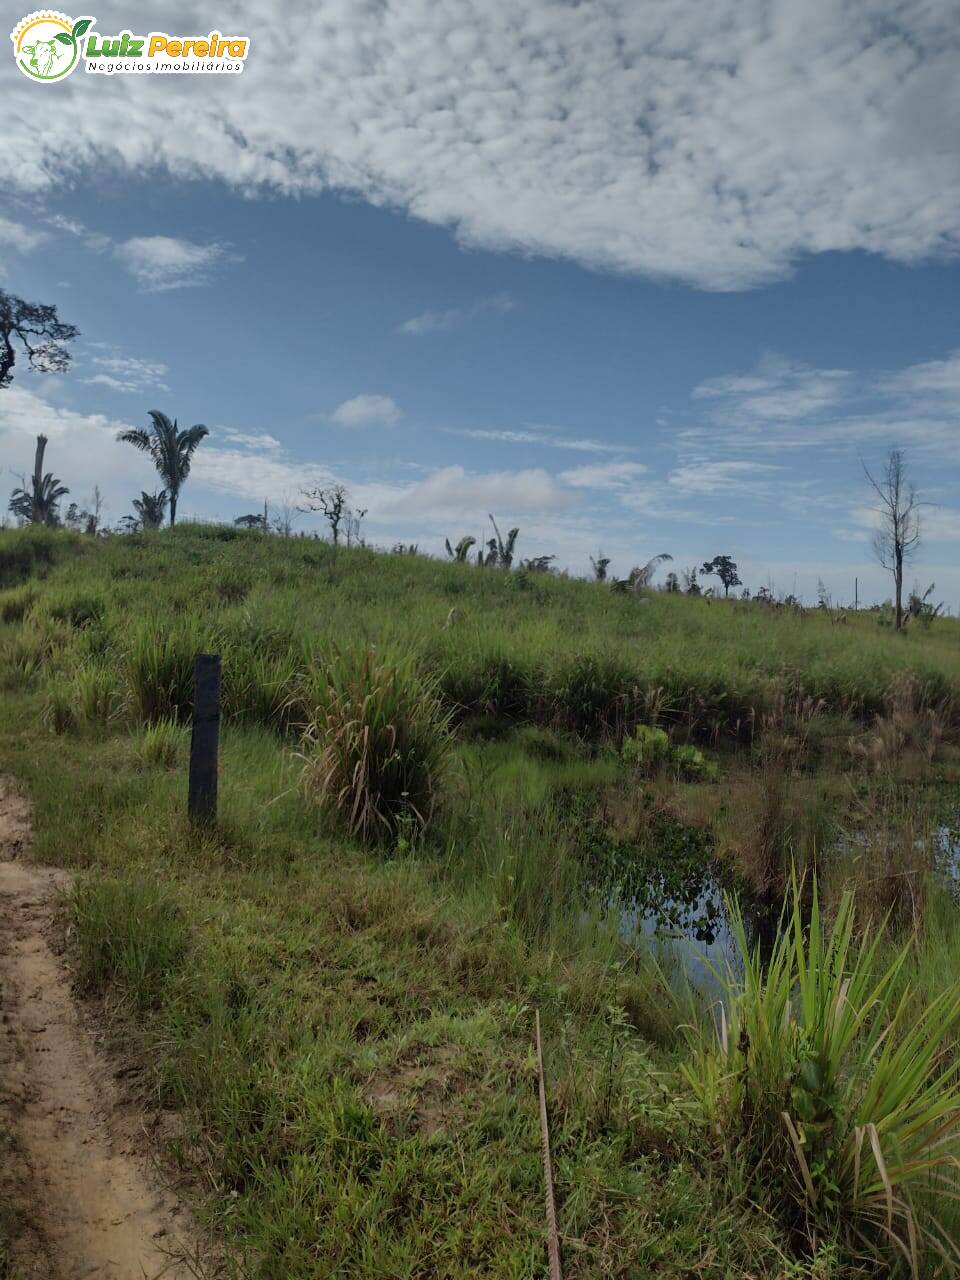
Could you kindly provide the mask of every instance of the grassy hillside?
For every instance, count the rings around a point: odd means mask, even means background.
[[[624,928],[623,906],[669,898],[675,929],[708,878],[739,888],[774,923],[792,862],[817,868],[831,919],[855,884],[857,935],[889,916],[874,963],[909,943],[881,1011],[903,992],[908,1020],[956,981],[955,908],[938,875],[931,832],[956,799],[960,634],[949,620],[898,636],[866,614],[837,626],[819,615],[651,593],[637,600],[589,583],[448,564],[209,526],[100,541],[35,530],[0,533],[0,762],[31,789],[39,857],[83,871],[66,909],[81,988],[100,996],[139,1069],[145,1099],[178,1117],[168,1128],[174,1157],[195,1180],[202,1212],[243,1273],[273,1280],[379,1276],[545,1276],[540,1153],[531,1039],[532,1009],[542,1014],[566,1276],[840,1277],[890,1273],[902,1262],[869,1197],[842,1180],[813,1207],[799,1208],[793,1149],[757,1154],[757,1062],[725,1073],[717,1059],[706,999],[683,988],[669,943],[655,965],[650,935]],[[214,827],[190,827],[183,813],[192,655],[212,649],[224,657],[220,819]],[[838,1052],[836,1092],[825,1085],[810,1132],[812,1176],[825,1186],[840,1166],[815,1135],[829,1130],[838,1151],[868,1114],[851,1072],[875,1073],[876,1063],[849,1064]],[[777,1108],[808,1107],[810,1040],[764,1089],[776,1144],[786,1141]],[[956,1012],[945,1008],[920,1039],[953,1052]],[[896,1099],[881,1130],[906,1141],[908,1100]],[[922,1224],[935,1194],[923,1178],[909,1185]],[[356,778],[377,811],[368,828],[356,820]],[[940,1274],[936,1251],[921,1243],[923,1274]],[[909,1026],[896,1020],[888,1041],[910,1047]],[[735,1103],[719,1081],[736,1077],[748,1095]],[[953,1101],[939,1063],[935,1095]]]
[[[9,588],[2,605],[4,620],[33,619],[24,652],[79,620],[90,624],[103,655],[118,647],[116,630],[160,618],[170,636],[204,641],[232,654],[228,674],[231,713],[255,719],[258,675],[282,682],[331,643],[395,644],[439,676],[443,698],[461,714],[486,710],[589,732],[644,718],[643,708],[654,694],[664,715],[704,737],[742,732],[782,694],[824,698],[833,711],[868,717],[880,712],[892,675],[905,669],[915,671],[932,697],[954,700],[960,690],[960,627],[950,618],[897,635],[881,615],[849,615],[842,626],[814,610],[770,610],[749,602],[703,600],[657,592],[638,599],[613,593],[603,585],[522,572],[502,573],[407,556],[335,548],[312,539],[281,539],[224,527],[182,526],[175,531],[96,542],[40,530],[8,531],[0,542],[0,586]],[[40,598],[33,568],[43,569],[58,561]]]

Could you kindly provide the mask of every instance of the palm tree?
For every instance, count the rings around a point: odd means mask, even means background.
[[[189,475],[192,456],[199,444],[209,433],[206,425],[198,424],[182,431],[178,430],[177,419],[171,420],[161,411],[149,410],[153,425],[149,430],[133,429],[119,433],[117,439],[130,444],[151,456],[158,472],[164,483],[169,497],[170,525],[175,525],[177,504],[180,488]]]
[[[594,580],[598,582],[607,582],[607,571],[611,561],[611,557],[604,557],[601,551],[596,559],[591,556],[590,559],[594,575]]]
[[[658,566],[663,562],[672,560],[672,556],[666,552],[653,556],[643,567],[635,567],[631,572],[628,579],[634,594],[639,594],[641,590],[648,587]]]
[[[58,524],[58,505],[60,498],[69,493],[69,489],[50,473],[44,474],[42,470],[47,437],[41,434],[37,438],[34,472],[29,490],[24,487],[14,488],[8,508],[17,516],[28,521],[52,526]]]
[[[515,527],[508,532],[506,542],[502,538],[494,517],[491,513],[489,516],[496,535],[495,539],[490,539],[488,543],[492,556],[488,556],[487,563],[499,564],[501,567],[509,569],[512,565],[516,541],[519,533],[519,528]]]
[[[168,502],[169,496],[166,490],[161,490],[153,494],[142,491],[140,499],[133,500],[133,507],[137,511],[141,525],[143,529],[158,529],[162,525]]]
[[[457,542],[456,547],[452,546],[449,539],[445,539],[445,544],[448,555],[458,563],[467,563],[470,549],[476,544],[476,538],[468,535],[463,537]]]

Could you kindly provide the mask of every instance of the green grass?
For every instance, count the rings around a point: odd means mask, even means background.
[[[546,576],[477,572],[474,567],[330,546],[311,539],[284,539],[226,528],[184,525],[173,530],[96,542],[47,530],[4,531],[0,539],[0,580],[26,565],[13,591],[0,592],[0,618],[33,618],[32,644],[42,659],[45,630],[65,627],[78,651],[94,646],[122,660],[141,717],[188,711],[190,651],[214,640],[235,659],[231,711],[275,723],[285,697],[255,697],[252,688],[293,687],[296,672],[334,642],[395,643],[438,677],[443,698],[459,714],[495,714],[567,727],[585,736],[602,735],[648,718],[649,707],[700,737],[748,735],[759,716],[785,696],[824,698],[831,710],[867,719],[880,712],[894,675],[913,670],[926,697],[943,703],[952,719],[960,690],[960,626],[950,618],[899,636],[869,613],[852,616],[844,628],[815,612],[772,612],[747,602],[698,600],[659,592],[639,601],[591,583]],[[463,611],[463,621],[443,629],[452,604]],[[254,659],[269,660],[258,681]]]
[[[264,1280],[397,1276],[544,1277],[543,1191],[531,1039],[533,1008],[542,1012],[565,1276],[844,1279],[872,1273],[837,1224],[806,1243],[777,1209],[774,1177],[759,1192],[717,1150],[683,1067],[693,1061],[680,1027],[703,1018],[703,1001],[683,988],[640,938],[622,936],[613,890],[646,864],[664,893],[687,891],[715,852],[781,877],[800,847],[819,859],[825,832],[869,803],[905,822],[873,775],[875,756],[898,795],[912,794],[893,772],[917,757],[920,782],[957,794],[951,740],[960,673],[960,634],[950,621],[899,637],[864,615],[840,629],[819,618],[653,594],[642,603],[594,584],[500,572],[188,524],[172,531],[99,541],[26,530],[0,535],[0,765],[22,780],[35,802],[35,855],[79,873],[65,912],[80,987],[102,999],[117,1034],[139,1059],[145,1095],[181,1119],[171,1152],[195,1186],[198,1210],[246,1276]],[[224,715],[218,823],[194,828],[183,814],[192,655],[214,645],[224,658]],[[357,783],[390,814],[403,813],[410,760],[428,761],[430,827],[390,820],[368,848],[332,803],[315,806],[300,786],[305,756],[328,751],[334,798]],[[954,983],[960,959],[955,906],[930,882],[922,939],[907,952],[897,981],[915,1012]],[[670,735],[661,764],[623,760],[622,737],[653,722]],[[933,763],[914,740],[932,708],[945,740]],[[848,749],[848,737],[883,736],[869,761]],[[893,726],[891,682],[912,670],[910,706],[901,691]],[[829,879],[834,910],[848,875],[839,861]],[[920,1220],[944,1204],[917,1193]],[[693,737],[702,755],[676,754]],[[813,717],[803,699],[827,700]],[[453,604],[464,618],[443,628]]]
[[[306,1280],[317,1275],[543,1275],[542,1193],[536,1096],[530,1056],[532,1008],[543,1010],[562,1224],[571,1275],[699,1274],[719,1279],[775,1266],[782,1253],[763,1214],[730,1199],[718,1171],[703,1165],[688,1101],[662,1051],[632,1030],[623,1009],[654,995],[644,956],[611,958],[609,940],[557,949],[557,932],[538,945],[540,903],[503,910],[495,878],[449,875],[428,860],[374,858],[322,837],[294,787],[297,766],[264,731],[228,731],[224,741],[221,822],[213,831],[193,831],[182,817],[182,775],[136,771],[126,736],[92,745],[80,734],[65,739],[52,762],[46,735],[5,722],[0,754],[35,795],[37,855],[87,869],[70,902],[79,977],[85,988],[103,993],[142,1057],[144,1085],[162,1107],[180,1111],[185,1123],[176,1154],[210,1191],[200,1202],[205,1218],[258,1278]]]
[[[715,1033],[694,1033],[694,1059],[683,1070],[729,1163],[786,1228],[804,1233],[812,1248],[820,1238],[842,1239],[847,1254],[890,1265],[901,1258],[919,1278],[921,1257],[941,1250],[953,1262],[960,1261],[960,1253],[935,1217],[915,1211],[914,1196],[952,1182],[960,1153],[960,1081],[954,1059],[940,1048],[944,1040],[955,1040],[960,1022],[960,997],[949,987],[917,1010],[910,988],[897,989],[911,945],[884,960],[882,931],[869,930],[854,939],[856,917],[852,895],[844,895],[831,928],[823,922],[814,879],[810,912],[805,912],[795,880],[785,927],[765,964],[748,941],[741,913],[732,912],[738,956],[724,977],[726,991]]]

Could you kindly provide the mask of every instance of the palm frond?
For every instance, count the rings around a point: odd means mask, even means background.
[[[152,439],[144,429],[136,428],[117,433],[117,441],[131,444],[140,450],[146,452],[150,452],[152,447]]]

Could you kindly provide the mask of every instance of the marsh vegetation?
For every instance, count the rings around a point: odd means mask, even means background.
[[[32,788],[38,855],[83,871],[67,907],[76,974],[137,1051],[145,1094],[177,1118],[172,1155],[195,1180],[200,1207],[246,1274],[289,1280],[325,1275],[544,1275],[541,1168],[529,1037],[534,1006],[543,1018],[565,1270],[568,1276],[830,1277],[948,1274],[955,1251],[959,930],[949,829],[960,807],[960,625],[944,617],[899,633],[867,612],[837,628],[827,612],[580,582],[533,571],[479,568],[453,547],[448,563],[230,527],[187,525],[100,540],[38,527],[0,533],[0,761]],[[193,658],[200,651],[223,655],[221,814],[214,828],[190,828],[182,812]]]

